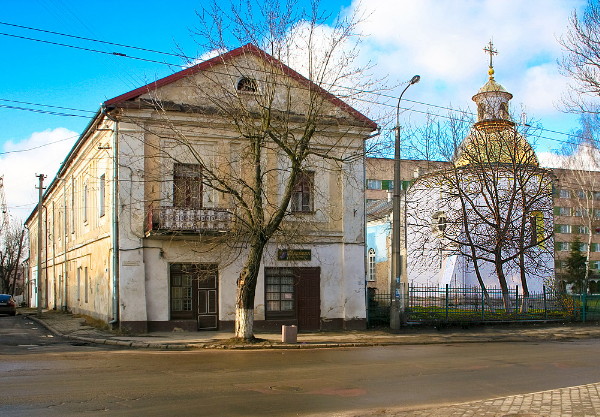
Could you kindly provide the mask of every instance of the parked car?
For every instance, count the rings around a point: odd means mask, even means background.
[[[16,302],[12,295],[6,294],[0,294],[0,314],[8,314],[13,316],[16,315]]]

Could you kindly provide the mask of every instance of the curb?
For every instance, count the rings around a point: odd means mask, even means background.
[[[212,341],[208,342],[174,343],[163,342],[157,343],[141,341],[112,339],[108,337],[94,337],[65,334],[60,331],[50,324],[32,314],[21,314],[25,317],[43,326],[55,335],[72,340],[100,345],[119,346],[129,348],[177,351],[209,349],[228,350],[262,350],[266,349],[279,350],[319,349],[349,348],[406,345],[420,345],[464,343],[490,343],[560,341],[578,340],[600,338],[600,334],[594,334],[590,332],[575,334],[562,334],[558,333],[526,335],[505,335],[494,337],[487,335],[430,335],[419,338],[404,338],[397,340],[354,342],[300,342],[293,344],[270,341],[257,344],[229,344]]]

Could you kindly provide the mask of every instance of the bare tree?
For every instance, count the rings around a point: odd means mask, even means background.
[[[558,192],[556,196],[557,204],[554,215],[558,218],[566,215],[577,218],[576,229],[570,232],[584,236],[581,240],[582,246],[586,259],[590,260],[594,236],[598,227],[600,227],[600,174],[600,152],[597,135],[599,125],[597,114],[583,113],[580,118],[581,128],[577,133],[577,139],[573,142],[568,144],[562,149],[563,161],[563,168],[556,171],[560,179]],[[585,276],[580,290],[589,291],[589,284],[591,272],[591,265],[588,261],[585,265]]]
[[[502,291],[506,310],[511,310],[507,280],[507,275],[519,274],[524,296],[529,296],[527,277],[548,278],[551,272],[546,262],[553,249],[550,244],[552,237],[552,177],[549,171],[539,168],[534,152],[514,123],[500,120],[495,125],[490,123],[476,123],[453,155],[452,162],[445,169],[426,176],[415,183],[407,198],[410,205],[422,204],[426,194],[431,194],[431,189],[437,189],[439,194],[431,197],[437,204],[432,216],[431,210],[409,210],[410,221],[414,226],[421,225],[420,232],[413,234],[413,239],[421,241],[413,248],[422,251],[431,249],[433,245],[438,245],[438,254],[433,257],[422,257],[421,262],[441,263],[443,257],[455,255],[468,260],[486,297],[487,293],[485,286],[486,276],[493,272]],[[452,142],[445,146],[451,149],[456,142],[452,133],[454,125],[450,124],[445,137]],[[541,252],[548,256],[541,257]]]
[[[226,246],[237,251],[229,260],[242,256],[244,260],[237,281],[235,336],[247,340],[253,339],[254,303],[260,265],[269,242],[299,241],[303,236],[314,234],[320,225],[304,218],[303,213],[314,211],[315,197],[303,191],[313,188],[319,172],[337,172],[339,180],[351,181],[365,153],[364,141],[375,128],[375,123],[350,107],[369,86],[367,67],[355,65],[358,49],[356,28],[360,18],[355,15],[335,21],[333,25],[323,25],[327,17],[320,12],[316,0],[308,11],[298,11],[294,1],[281,2],[269,0],[265,2],[253,1],[231,2],[226,6],[216,1],[198,13],[200,21],[195,34],[201,49],[219,55],[217,69],[209,68],[184,81],[194,104],[185,106],[163,99],[159,90],[144,105],[155,110],[154,120],[129,118],[153,137],[145,140],[147,164],[153,167],[146,175],[146,184],[162,182],[158,165],[160,158],[170,158],[182,176],[194,177],[202,183],[202,192],[191,199],[190,204],[199,199],[209,198],[214,207],[235,207],[225,213],[224,222],[233,216],[232,227],[225,237],[214,233],[203,238],[204,251]],[[202,123],[185,125],[177,111],[217,119],[222,132],[235,132],[233,140],[209,148],[198,140],[198,130],[203,128]],[[191,194],[175,188],[171,197],[147,184],[149,203],[157,206],[162,200]],[[338,202],[331,202],[331,211],[317,214],[334,220],[342,215]],[[245,54],[232,58],[225,52],[241,44]],[[361,181],[354,184],[359,190],[364,186]],[[291,68],[296,69],[306,77],[298,76]]]
[[[6,229],[0,230],[0,280],[1,290],[12,295],[16,294],[18,278],[22,272],[21,265],[25,257],[26,248],[25,235],[25,229],[19,224],[15,222],[11,222]]]
[[[563,59],[559,62],[562,72],[572,80],[571,92],[564,100],[565,109],[570,112],[581,113],[597,113],[597,99],[600,93],[600,4],[597,0],[589,0],[581,16],[574,10],[570,18],[568,32],[558,40],[564,49]]]

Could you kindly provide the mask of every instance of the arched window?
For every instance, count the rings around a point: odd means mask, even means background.
[[[241,77],[238,81],[236,85],[236,89],[239,91],[244,92],[256,92],[257,90],[257,84],[255,80],[250,78],[245,77]]]
[[[368,252],[368,267],[367,280],[370,281],[375,281],[375,250],[371,247]]]

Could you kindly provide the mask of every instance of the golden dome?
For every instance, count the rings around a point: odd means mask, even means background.
[[[497,164],[539,166],[539,162],[533,149],[523,135],[518,132],[513,123],[509,124],[503,121],[499,121],[494,127],[488,122],[475,124],[459,148],[455,157],[455,166],[460,167],[470,165],[480,165]]]

